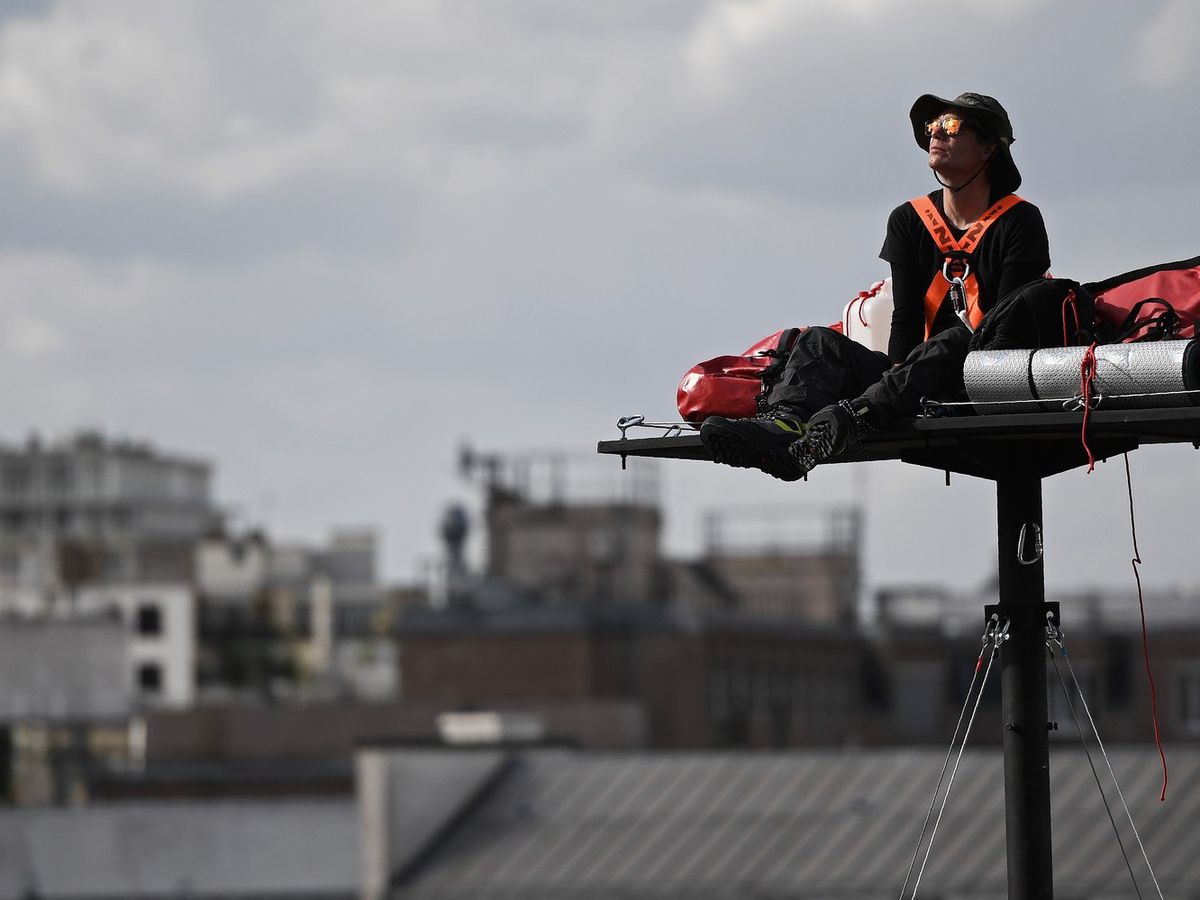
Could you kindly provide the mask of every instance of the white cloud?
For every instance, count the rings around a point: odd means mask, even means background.
[[[298,353],[282,359],[268,359],[250,369],[248,388],[263,414],[280,427],[310,436],[340,434],[349,439],[362,424],[381,417],[394,408],[398,395],[416,386],[394,378],[396,371],[382,373],[368,361],[334,353],[308,358]]]
[[[753,58],[775,48],[800,58],[812,52],[831,62],[830,79],[852,81],[876,70],[874,65],[902,55],[910,35],[921,38],[914,46],[925,47],[934,42],[942,46],[937,58],[972,51],[978,40],[959,40],[958,34],[982,37],[990,26],[1017,23],[1028,18],[1049,0],[1012,0],[1003,4],[988,0],[965,0],[956,6],[955,32],[944,37],[929,22],[945,13],[944,4],[934,0],[722,0],[710,3],[689,37],[684,54],[698,83],[715,94],[728,87],[738,65],[752,65]],[[847,34],[850,42],[829,42],[830,34]]]
[[[24,313],[6,316],[8,322],[0,322],[0,328],[4,328],[6,351],[21,360],[34,361],[44,360],[61,355],[70,348],[70,342],[66,334],[59,327],[43,318]]]
[[[38,178],[58,190],[95,192],[111,180],[148,182],[214,203],[272,188],[300,175],[329,171],[355,172],[364,164],[404,157],[404,148],[388,140],[413,104],[395,64],[410,47],[424,54],[423,41],[445,40],[435,8],[427,4],[320,4],[204,5],[127,2],[97,7],[85,4],[60,4],[45,18],[18,22],[0,35],[0,134],[24,152]]]
[[[1152,88],[1168,88],[1183,85],[1189,78],[1193,82],[1200,64],[1197,60],[1197,48],[1200,44],[1200,7],[1192,0],[1174,0],[1163,5],[1144,27],[1137,36],[1133,73],[1138,81]]]
[[[918,93],[981,89],[1001,97],[1016,119],[1018,162],[1051,227],[1057,269],[1088,278],[1174,256],[1193,228],[1195,121],[1181,113],[1171,141],[1144,140],[1164,109],[1189,110],[1189,79],[1147,87],[1119,65],[1147,14],[1165,40],[1191,27],[1184,5],[1006,3],[976,0],[954,6],[954,34],[931,48],[934,0],[837,2],[608,0],[604,3],[310,0],[113,2],[52,4],[44,15],[0,21],[0,226],[3,356],[0,413],[9,434],[95,424],[212,458],[230,500],[277,494],[278,529],[319,533],[333,521],[381,522],[393,573],[429,549],[458,439],[469,436],[480,449],[550,445],[588,451],[627,412],[669,418],[677,377],[697,359],[736,349],[779,327],[833,321],[846,298],[875,279],[886,211],[931,183],[904,116]],[[849,475],[836,469],[785,495],[771,479],[686,463],[670,466],[672,530],[687,530],[694,487],[715,505],[749,495],[767,502],[843,500]],[[886,529],[919,507],[938,474],[891,467],[876,474],[875,579],[915,564],[882,550]],[[945,531],[988,530],[974,489],[956,486],[938,498]],[[981,538],[946,577],[976,578],[991,549]]]

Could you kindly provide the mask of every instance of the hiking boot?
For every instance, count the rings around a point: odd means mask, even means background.
[[[816,412],[808,422],[803,437],[789,446],[788,453],[792,457],[801,476],[805,475],[818,465],[833,459],[858,442],[867,434],[876,429],[870,418],[870,407],[863,401],[852,402],[844,400]]]
[[[701,440],[715,462],[735,467],[755,468],[784,481],[797,481],[803,474],[795,458],[787,450],[805,434],[806,425],[798,419],[781,414],[741,419],[733,419],[717,416],[707,417],[700,430]]]

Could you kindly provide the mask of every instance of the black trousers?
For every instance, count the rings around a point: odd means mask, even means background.
[[[883,426],[895,418],[910,417],[918,412],[923,398],[951,401],[964,398],[963,369],[971,334],[964,326],[954,326],[918,345],[900,365],[893,367],[885,354],[871,350],[837,332],[825,327],[809,328],[799,336],[780,378],[768,396],[769,404],[806,419],[819,410],[841,400],[865,399],[869,402],[879,425]]]

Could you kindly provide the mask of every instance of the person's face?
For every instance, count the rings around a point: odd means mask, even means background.
[[[984,138],[979,131],[952,110],[946,110],[925,126],[930,138],[929,153],[929,166],[940,174],[955,172],[974,172],[990,157],[995,148],[993,142]]]

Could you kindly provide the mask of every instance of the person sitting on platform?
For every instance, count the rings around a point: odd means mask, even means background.
[[[950,101],[926,93],[909,110],[914,136],[942,188],[897,207],[890,215],[880,257],[890,264],[894,304],[888,354],[873,351],[829,328],[809,328],[799,336],[780,379],[768,396],[768,413],[748,420],[710,416],[701,426],[701,439],[715,462],[737,467],[756,468],[785,481],[795,481],[893,419],[916,415],[923,397],[950,400],[963,394],[962,370],[972,332],[999,298],[1046,273],[1050,264],[1047,234],[1039,208],[1014,195],[1022,180],[1009,150],[1014,135],[1007,111],[993,97],[965,92]]]

